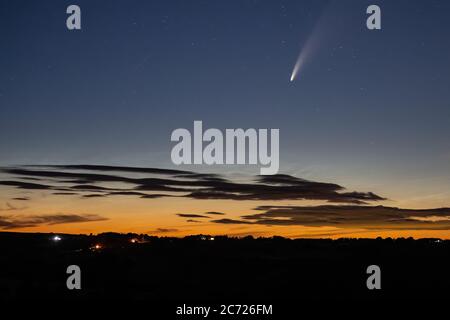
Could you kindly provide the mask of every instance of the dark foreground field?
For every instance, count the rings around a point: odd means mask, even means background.
[[[433,239],[414,240],[410,239],[358,240],[354,239],[328,240],[291,240],[280,238],[255,239],[251,238],[237,239],[222,237],[194,236],[181,239],[175,238],[162,238],[134,235],[104,234],[96,236],[59,235],[61,240],[57,240],[50,234],[0,233],[0,300],[9,299],[131,299],[150,301],[172,301],[212,303],[223,303],[227,301],[268,303],[275,301],[314,299],[450,299],[450,242]],[[69,265],[77,265],[81,268],[82,290],[68,290],[66,286],[66,270]],[[366,286],[366,267],[373,264],[381,266],[381,290],[368,290]]]

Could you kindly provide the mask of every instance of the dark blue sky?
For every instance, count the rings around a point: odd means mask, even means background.
[[[450,153],[450,58],[449,24],[450,2],[444,1],[298,1],[63,1],[0,1],[0,128],[1,164],[48,163],[93,163],[173,167],[170,158],[170,133],[178,127],[191,128],[194,120],[203,120],[205,127],[230,128],[280,128],[281,171],[319,177],[344,178],[350,185],[373,179],[373,184],[408,183],[407,179],[425,179],[437,189],[448,184]],[[314,37],[319,44],[302,70],[298,79],[291,83],[289,78],[298,55],[308,37]],[[68,31],[65,26],[66,6],[77,3],[82,9],[82,31]],[[368,31],[365,25],[367,5],[376,3],[382,8],[382,31]]]

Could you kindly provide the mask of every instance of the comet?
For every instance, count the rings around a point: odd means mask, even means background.
[[[310,59],[309,58],[312,52],[314,52],[318,45],[317,35],[316,37],[314,31],[313,33],[307,40],[301,50],[299,54],[290,77],[290,82],[293,82],[297,77],[299,73],[304,66],[305,62]]]
[[[311,57],[318,49],[326,33],[328,33],[331,31],[329,26],[333,24],[324,23],[329,19],[329,13],[333,11],[330,10],[330,3],[328,3],[321,13],[313,29],[301,48],[290,77],[290,82],[293,82],[297,77]]]
[[[293,82],[297,76],[300,69],[303,64],[304,59],[303,59],[302,55],[303,51],[302,51],[299,56],[295,64],[290,78],[290,82]]]

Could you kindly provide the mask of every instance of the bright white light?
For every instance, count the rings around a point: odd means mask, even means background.
[[[52,238],[54,239],[52,240],[56,242],[61,240],[61,237],[57,236],[55,236]]]
[[[293,82],[295,79],[296,78],[301,66],[302,66],[302,53],[300,53],[300,54],[293,69],[290,79],[290,82]]]
[[[326,20],[323,13],[322,15],[316,24],[309,36],[303,44],[300,52],[298,56],[290,77],[290,82],[295,81],[299,74],[302,70],[307,62],[311,59],[312,56],[317,50],[320,46],[322,37],[323,37],[324,27],[323,21]]]

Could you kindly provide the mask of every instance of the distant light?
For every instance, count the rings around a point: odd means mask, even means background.
[[[138,241],[136,239],[132,239],[131,241],[132,243],[136,243]]]
[[[58,242],[56,241],[61,241],[61,237],[57,236],[54,236],[53,239],[53,241]]]
[[[97,244],[96,246],[95,244],[95,249],[101,249],[101,245]]]
[[[213,241],[214,239],[214,237],[212,237],[209,239]]]

